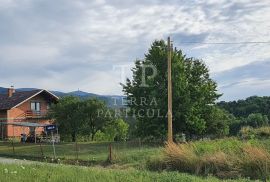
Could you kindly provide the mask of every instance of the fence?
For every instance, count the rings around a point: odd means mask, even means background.
[[[10,141],[0,142],[0,156],[5,157],[19,158],[23,159],[38,160],[50,162],[58,162],[73,163],[77,162],[82,163],[87,165],[98,164],[102,164],[108,162],[117,162],[126,163],[138,160],[143,160],[142,156],[149,155],[154,155],[159,152],[163,144],[161,143],[147,143],[136,140],[137,141],[119,142],[101,142],[97,143],[89,142],[60,143],[56,144],[48,143],[40,143],[34,144],[26,143],[22,143]]]

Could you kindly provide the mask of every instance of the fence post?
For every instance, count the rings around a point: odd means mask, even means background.
[[[142,145],[141,142],[141,138],[139,138],[139,149],[141,150]]]
[[[13,134],[12,141],[13,155],[15,155],[14,141],[15,136],[14,135],[14,124],[12,128],[13,128]]]
[[[112,162],[112,144],[110,142],[109,147],[109,162]]]
[[[12,143],[13,155],[15,155],[15,151],[14,142],[13,140],[15,139],[12,139]]]
[[[41,157],[44,158],[44,155],[42,147],[41,142],[39,142],[41,154]]]
[[[76,139],[75,143],[76,155],[76,159],[78,163],[78,144]]]
[[[54,159],[56,159],[56,155],[55,144],[55,140],[53,136],[53,131],[51,131],[52,141],[53,151],[54,155]]]

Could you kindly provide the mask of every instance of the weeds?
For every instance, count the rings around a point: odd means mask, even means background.
[[[251,145],[247,143],[237,146],[231,148],[226,150],[221,150],[222,147],[218,147],[215,142],[212,142],[213,147],[206,146],[206,148],[212,150],[198,150],[197,144],[195,143],[180,144],[168,143],[165,148],[164,153],[164,160],[167,169],[177,170],[182,172],[186,172],[199,175],[214,175],[220,178],[230,178],[245,177],[249,177],[253,179],[266,179],[270,177],[270,155],[268,151],[261,147]],[[230,141],[236,144],[239,141]],[[202,148],[201,144],[198,145]]]

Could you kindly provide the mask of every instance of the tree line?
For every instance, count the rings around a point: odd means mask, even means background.
[[[256,128],[263,126],[268,126],[269,124],[270,110],[270,97],[264,96],[265,97],[254,96],[250,97],[249,97],[244,100],[232,101],[227,102],[223,101],[217,103],[218,107],[223,109],[234,116],[230,126],[231,134],[233,135],[237,134],[240,129],[244,126],[250,126]]]

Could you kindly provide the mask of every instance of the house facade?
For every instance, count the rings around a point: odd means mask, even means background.
[[[6,94],[0,94],[0,122],[1,126],[0,131],[0,136],[2,139],[14,137],[19,137],[23,134],[28,134],[32,131],[39,135],[43,131],[43,127],[34,127],[20,126],[19,123],[26,123],[51,124],[53,121],[47,118],[47,114],[52,103],[53,104],[58,102],[58,97],[46,90],[42,90],[20,91],[16,92],[14,88],[9,88]],[[18,125],[14,125],[14,123],[18,123]]]

